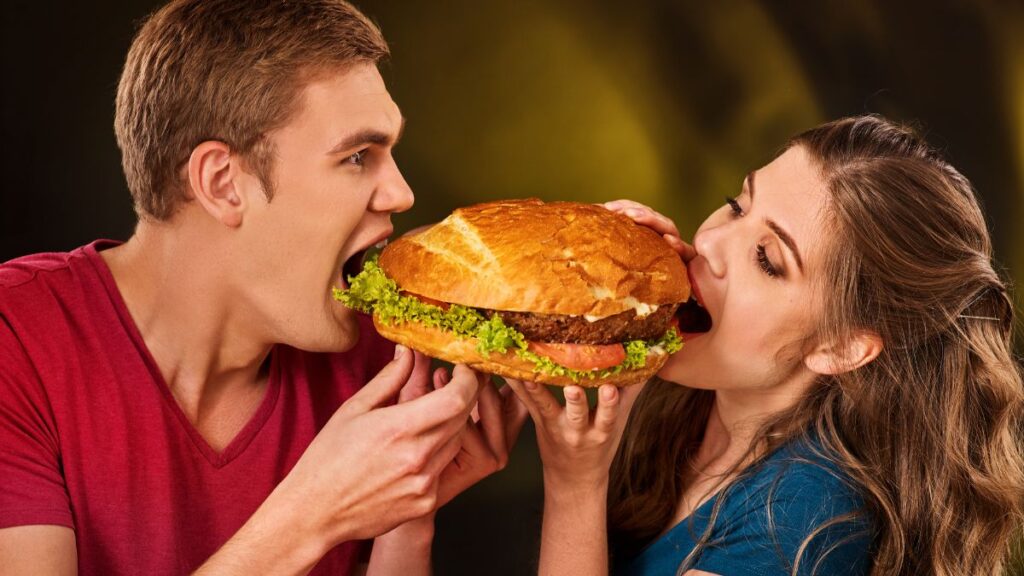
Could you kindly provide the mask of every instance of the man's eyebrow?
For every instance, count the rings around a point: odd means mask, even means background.
[[[373,144],[382,146],[395,145],[399,142],[404,132],[406,123],[406,119],[403,117],[397,134],[393,140],[390,134],[374,129],[366,129],[360,130],[343,138],[330,149],[327,153],[329,155],[335,155],[368,144]]]
[[[780,239],[790,250],[802,274],[804,270],[801,255],[794,240],[791,235],[775,222],[766,218],[766,224]],[[751,171],[745,178],[748,194],[752,204],[755,193],[755,175],[756,171]]]

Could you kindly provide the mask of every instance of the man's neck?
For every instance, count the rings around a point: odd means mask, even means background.
[[[226,444],[256,410],[266,388],[265,362],[273,345],[257,333],[250,316],[240,309],[239,295],[230,293],[230,276],[223,273],[225,263],[192,235],[177,233],[171,224],[140,223],[135,235],[124,245],[99,253],[110,269],[127,308],[171,392],[186,415],[214,447]]]

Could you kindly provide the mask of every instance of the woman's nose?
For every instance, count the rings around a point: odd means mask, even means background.
[[[724,277],[726,270],[726,256],[727,238],[722,225],[698,231],[694,237],[693,245],[698,255],[703,256],[707,263],[709,271],[716,277]]]

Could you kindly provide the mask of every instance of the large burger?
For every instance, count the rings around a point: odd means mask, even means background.
[[[370,259],[358,275],[349,278],[349,289],[336,291],[334,296],[347,306],[372,314],[378,332],[388,339],[446,361],[465,364],[484,372],[550,384],[596,386],[605,383],[621,386],[644,382],[657,372],[671,354],[682,346],[674,319],[677,307],[689,299],[690,290],[684,262],[657,233],[601,206],[568,202],[546,203],[533,199],[492,202],[458,209],[446,219],[423,232],[401,238],[387,246],[377,259]]]

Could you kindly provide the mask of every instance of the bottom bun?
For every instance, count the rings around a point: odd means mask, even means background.
[[[647,355],[647,365],[638,369],[627,369],[605,378],[595,379],[583,378],[577,383],[567,376],[558,376],[536,371],[534,363],[511,352],[502,354],[495,352],[485,356],[477,351],[477,338],[459,338],[452,333],[438,328],[429,327],[417,322],[408,322],[391,325],[380,322],[375,315],[374,324],[379,334],[387,339],[435,358],[458,364],[465,364],[477,371],[494,374],[504,377],[561,386],[578,385],[585,387],[597,387],[604,384],[610,384],[619,387],[643,383],[656,374],[668,359],[667,353],[654,353]]]

